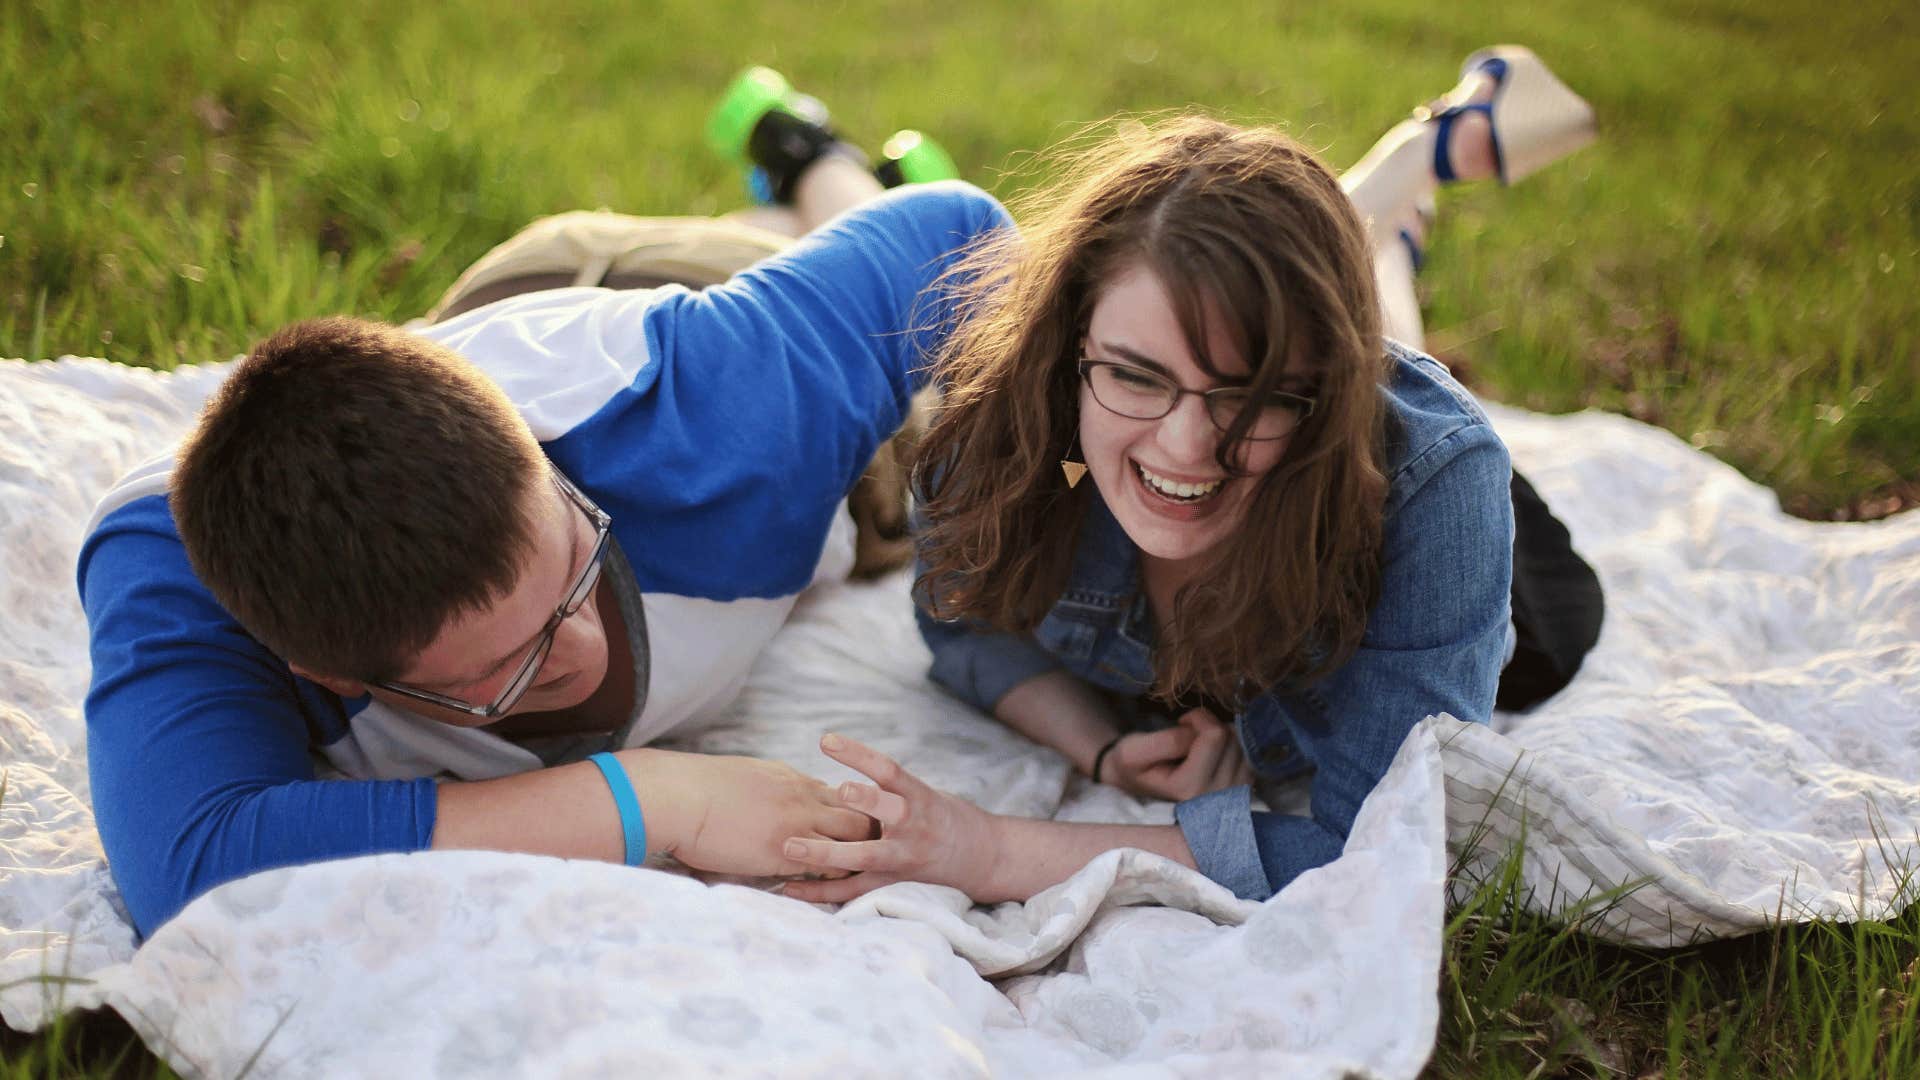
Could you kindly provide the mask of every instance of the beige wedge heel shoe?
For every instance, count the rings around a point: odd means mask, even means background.
[[[1479,70],[1490,74],[1497,85],[1490,102],[1446,105],[1443,101],[1414,110],[1414,118],[1438,123],[1434,168],[1436,176],[1444,182],[1455,179],[1447,148],[1452,123],[1467,112],[1481,112],[1489,118],[1499,179],[1508,185],[1592,143],[1598,134],[1593,108],[1560,80],[1533,51],[1518,45],[1502,45],[1476,51],[1463,62],[1462,79]]]

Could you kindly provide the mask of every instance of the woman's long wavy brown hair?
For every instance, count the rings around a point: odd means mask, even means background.
[[[946,399],[916,458],[925,521],[917,595],[937,619],[968,619],[1014,633],[1035,628],[1065,588],[1089,486],[1070,491],[1058,465],[1072,447],[1078,424],[1078,357],[1092,308],[1105,285],[1133,266],[1147,266],[1168,290],[1195,358],[1214,375],[1203,328],[1214,310],[1253,371],[1254,396],[1276,389],[1284,372],[1312,374],[1317,406],[1293,435],[1282,461],[1260,481],[1240,530],[1210,553],[1208,567],[1177,595],[1171,624],[1159,627],[1154,659],[1157,692],[1169,697],[1196,692],[1234,703],[1277,684],[1308,681],[1336,668],[1357,648],[1378,589],[1384,479],[1379,388],[1386,370],[1370,251],[1364,227],[1334,176],[1301,145],[1280,132],[1184,115],[1150,125],[1124,120],[1117,133],[1069,156],[1063,182],[1015,203],[1023,228],[975,251],[949,283],[962,294],[960,321],[935,362]],[[1243,426],[1223,436],[1218,460],[1229,469]]]

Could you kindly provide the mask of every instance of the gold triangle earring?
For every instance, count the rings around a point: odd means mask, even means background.
[[[1069,488],[1074,489],[1088,471],[1088,466],[1082,461],[1073,460],[1074,456],[1078,449],[1077,444],[1078,440],[1076,432],[1065,456],[1059,463]]]

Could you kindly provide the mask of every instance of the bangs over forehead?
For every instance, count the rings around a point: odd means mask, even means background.
[[[1349,380],[1340,378],[1314,327],[1336,313],[1321,310],[1334,300],[1318,265],[1325,253],[1301,252],[1296,230],[1286,227],[1285,205],[1263,196],[1258,184],[1243,176],[1227,181],[1194,170],[1154,198],[1132,204],[1107,228],[1105,250],[1089,260],[1096,284],[1088,300],[1096,299],[1103,286],[1137,266],[1151,271],[1164,288],[1192,357],[1215,384],[1245,385],[1256,398],[1279,390],[1316,398],[1324,392],[1339,393]],[[1226,433],[1216,456],[1226,469],[1256,416],[1250,411]],[[1222,364],[1221,352],[1244,359],[1246,370],[1228,371]]]
[[[1158,276],[1171,302],[1187,346],[1203,371],[1220,383],[1247,383],[1259,389],[1284,389],[1305,393],[1318,382],[1318,372],[1304,368],[1314,354],[1307,341],[1306,322],[1295,310],[1273,267],[1258,259],[1245,241],[1230,237],[1167,236],[1146,257],[1145,264]],[[1227,371],[1222,365],[1214,346],[1225,346],[1245,362],[1245,371]]]

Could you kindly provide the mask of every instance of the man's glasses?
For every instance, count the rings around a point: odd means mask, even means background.
[[[488,705],[477,705],[445,695],[392,682],[376,681],[372,685],[404,697],[489,720],[497,719],[508,714],[535,681],[551,649],[558,629],[565,620],[578,612],[592,595],[601,572],[610,543],[611,519],[555,469],[549,469],[552,479],[563,495],[586,515],[596,529],[594,545],[580,576],[546,623],[533,647],[494,701]]]
[[[1117,415],[1136,420],[1157,420],[1169,414],[1185,394],[1203,397],[1208,415],[1218,430],[1226,433],[1249,407],[1256,410],[1246,437],[1256,441],[1270,441],[1287,437],[1313,412],[1314,399],[1282,391],[1272,391],[1255,407],[1250,390],[1243,387],[1221,387],[1206,391],[1189,390],[1156,372],[1131,364],[1082,358],[1078,365],[1079,374],[1089,387],[1097,403]]]

